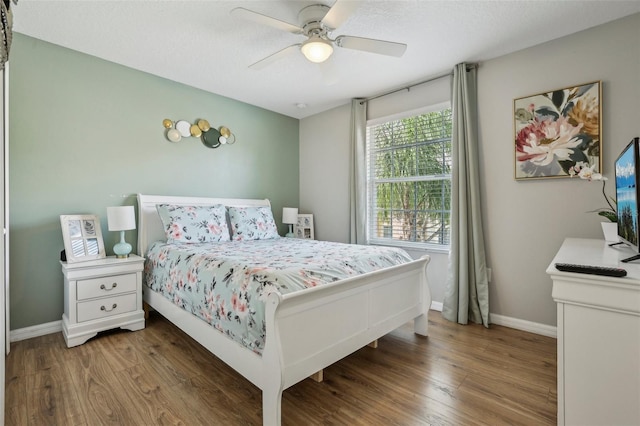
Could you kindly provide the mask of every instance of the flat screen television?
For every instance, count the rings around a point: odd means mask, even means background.
[[[640,197],[638,193],[639,189],[638,180],[639,176],[638,169],[640,165],[640,138],[634,138],[624,149],[615,161],[616,206],[617,214],[617,221],[618,235],[622,241],[638,252],[640,247],[639,240],[640,240],[639,229],[638,204]],[[621,261],[624,262],[640,259],[640,255],[636,255]]]

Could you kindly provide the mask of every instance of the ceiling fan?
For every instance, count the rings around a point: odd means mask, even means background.
[[[342,24],[358,6],[361,1],[347,0],[337,0],[332,7],[321,4],[312,5],[304,8],[298,14],[299,25],[295,25],[257,12],[240,7],[231,10],[232,15],[266,25],[295,34],[300,34],[307,37],[306,41],[289,46],[250,65],[249,68],[261,69],[299,49],[310,62],[321,63],[325,61],[332,55],[334,46],[397,57],[401,57],[407,48],[406,44],[367,38],[344,35],[331,39],[330,34]]]

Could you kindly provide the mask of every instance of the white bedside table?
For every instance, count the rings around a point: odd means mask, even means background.
[[[142,273],[144,265],[144,258],[133,254],[125,259],[118,259],[113,256],[97,260],[69,264],[61,261],[64,278],[64,313],[62,317],[64,339],[68,347],[80,345],[101,331],[119,327],[133,331],[143,329],[145,325],[144,314],[142,307]]]

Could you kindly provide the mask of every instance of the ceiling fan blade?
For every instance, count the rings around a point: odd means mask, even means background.
[[[240,7],[231,10],[231,14],[237,17],[273,27],[285,31],[296,34],[303,34],[303,29],[296,25],[253,11]]]
[[[337,46],[349,49],[359,50],[374,53],[391,56],[400,57],[405,53],[407,46],[406,44],[374,39],[350,36],[340,36],[336,38],[335,43]]]
[[[282,58],[300,49],[301,44],[295,44],[285,48],[250,65],[249,68],[256,70],[260,70]]]
[[[348,18],[360,5],[362,1],[360,0],[337,0],[326,14],[322,20],[323,24],[332,30],[337,28],[345,22]]]

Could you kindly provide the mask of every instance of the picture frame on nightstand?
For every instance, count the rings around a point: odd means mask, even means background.
[[[73,263],[101,259],[106,257],[105,249],[101,231],[101,225],[98,215],[61,215],[60,218],[67,263]]]
[[[297,223],[295,227],[294,233],[296,238],[309,239],[314,239],[314,225],[313,214],[298,214],[298,218]]]

